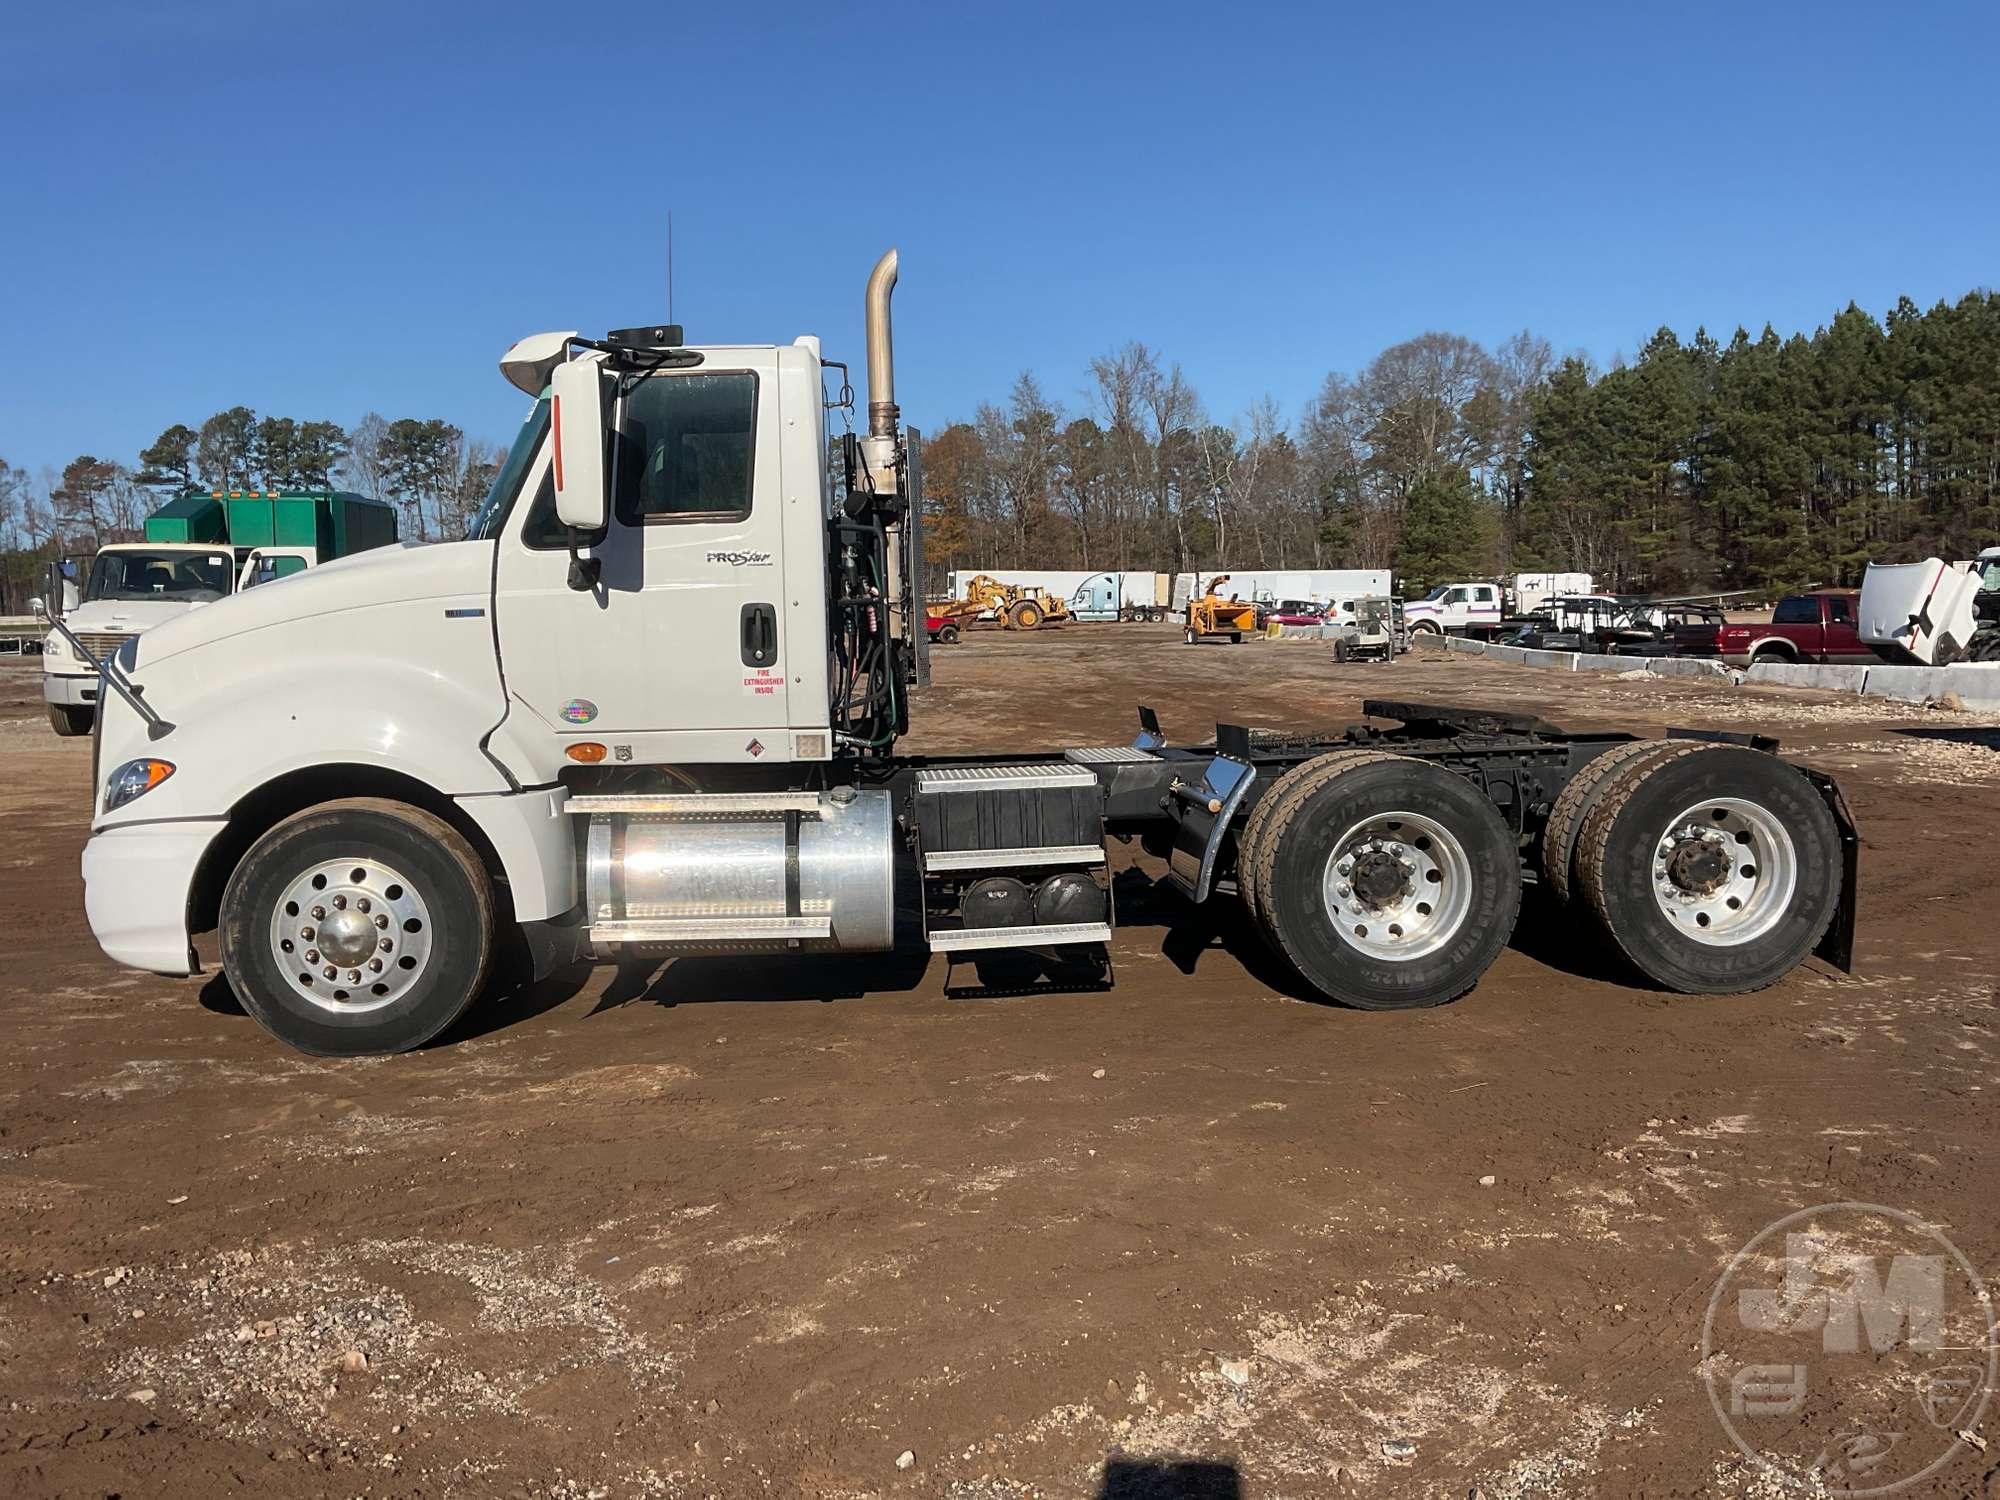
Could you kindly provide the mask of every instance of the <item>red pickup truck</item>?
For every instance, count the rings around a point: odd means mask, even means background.
[[[1739,668],[1756,663],[1863,663],[1876,661],[1875,653],[1861,641],[1857,630],[1858,590],[1821,590],[1780,599],[1769,623],[1689,623],[1674,628],[1673,641],[1677,654],[1715,658]]]

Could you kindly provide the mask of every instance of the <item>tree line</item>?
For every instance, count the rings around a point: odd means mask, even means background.
[[[1432,331],[1386,349],[1355,374],[1334,373],[1289,421],[1268,395],[1227,423],[1210,416],[1182,367],[1140,342],[1095,359],[1074,409],[1051,397],[1034,373],[1022,373],[1005,399],[939,429],[925,442],[928,556],[938,567],[1153,568],[1165,571],[1343,566],[1392,567],[1406,592],[1449,578],[1552,568],[1588,570],[1602,587],[1637,592],[1776,589],[1857,581],[1869,558],[1960,557],[2000,539],[2000,294],[1982,291],[1922,311],[1906,298],[1881,321],[1851,304],[1813,335],[1737,332],[1724,344],[1699,328],[1687,342],[1663,327],[1629,360],[1600,369],[1524,331],[1492,350],[1460,335]]]
[[[350,429],[335,422],[263,415],[239,404],[217,413],[196,427],[174,423],[137,454],[133,465],[85,453],[62,467],[33,474],[0,458],[0,547],[7,559],[0,612],[15,612],[34,589],[40,558],[92,551],[108,543],[141,538],[145,517],[167,499],[188,491],[346,488],[396,503],[403,538],[421,541],[460,536],[504,458],[504,449],[466,437],[460,428],[440,419],[386,418],[371,411]]]

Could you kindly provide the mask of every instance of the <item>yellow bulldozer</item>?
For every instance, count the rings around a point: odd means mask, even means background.
[[[1204,591],[1188,598],[1185,643],[1194,644],[1204,639],[1225,636],[1233,643],[1240,643],[1246,634],[1256,631],[1256,610],[1252,603],[1222,597],[1219,591],[1229,580],[1228,574],[1211,577]]]
[[[1071,617],[1067,602],[1047,591],[1003,583],[989,575],[977,574],[966,584],[964,598],[934,601],[928,606],[931,614],[960,626],[990,617],[1007,630],[1032,630],[1042,626],[1063,624]]]

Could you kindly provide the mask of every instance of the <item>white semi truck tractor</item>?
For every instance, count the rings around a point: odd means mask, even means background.
[[[1202,747],[1173,746],[1143,707],[1136,743],[972,758],[903,756],[896,747],[926,681],[919,434],[901,429],[891,361],[892,250],[867,283],[868,435],[829,445],[824,361],[816,338],[784,346],[688,345],[675,326],[533,336],[506,352],[502,373],[535,404],[464,541],[377,551],[229,598],[150,629],[104,663],[94,767],[95,823],[83,857],[89,923],[109,956],[164,975],[197,972],[197,935],[214,930],[222,968],[247,1011],[283,1042],[317,1055],[402,1051],[444,1032],[484,990],[583,959],[676,953],[874,951],[923,946],[1008,985],[1107,979],[1114,926],[1106,840],[1138,839],[1188,906],[1238,900],[1308,994],[1370,1009],[1435,1005],[1467,992],[1510,938],[1526,881],[1546,883],[1652,984],[1684,992],[1736,992],[1773,983],[1813,952],[1844,968],[1851,948],[1856,834],[1831,780],[1778,759],[1767,740],[1565,733],[1531,716],[1371,700],[1365,727],[1284,732],[1223,724]]]

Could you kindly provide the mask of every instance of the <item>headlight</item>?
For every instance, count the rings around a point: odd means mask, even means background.
[[[49,657],[62,657],[65,653],[65,648],[60,638],[52,635],[44,644],[44,654]]]
[[[175,767],[171,762],[151,758],[129,761],[117,767],[107,780],[102,801],[102,812],[107,814],[127,804],[156,787],[173,774]]]

